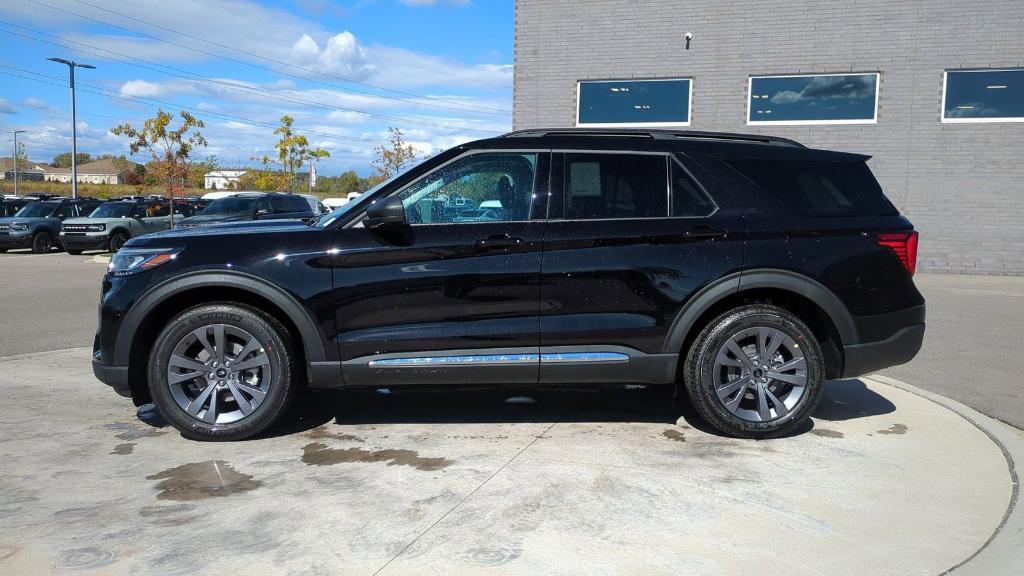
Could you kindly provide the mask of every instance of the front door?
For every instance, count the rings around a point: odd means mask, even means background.
[[[356,225],[336,232],[333,259],[337,338],[346,384],[381,385],[411,383],[536,383],[538,371],[538,317],[540,265],[547,195],[536,192],[547,187],[549,154],[536,152],[478,151],[457,157],[393,193],[402,197],[407,223],[371,229]]]

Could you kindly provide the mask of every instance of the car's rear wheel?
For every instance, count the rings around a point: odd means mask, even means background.
[[[203,440],[239,440],[258,434],[274,424],[284,412],[295,388],[294,356],[287,331],[277,320],[253,308],[235,304],[212,304],[190,309],[169,322],[157,339],[150,362],[149,377],[150,392],[156,406],[169,422],[188,437]]]
[[[130,239],[126,232],[118,230],[111,234],[108,240],[108,252],[116,252]]]
[[[33,253],[38,254],[49,253],[53,246],[53,240],[51,235],[47,232],[38,232],[33,240],[32,249]]]
[[[687,356],[684,368],[684,385],[697,412],[716,429],[732,436],[748,438],[768,438],[782,436],[795,430],[804,424],[821,399],[824,369],[821,348],[813,333],[801,319],[785,309],[768,305],[747,305],[723,314],[708,324],[697,337]]]

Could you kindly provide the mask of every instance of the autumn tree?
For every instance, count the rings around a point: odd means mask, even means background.
[[[316,161],[330,157],[330,152],[319,148],[311,148],[306,136],[296,134],[293,128],[294,119],[286,115],[281,117],[281,126],[274,130],[274,134],[279,135],[280,139],[275,146],[278,153],[276,163],[280,165],[286,177],[286,190],[293,193],[294,179],[295,175],[307,161]],[[262,161],[266,169],[272,161],[269,157],[263,156]]]
[[[19,142],[15,151],[15,157],[21,162],[27,162],[27,157],[26,148],[24,142]]]
[[[388,129],[389,141],[388,145],[381,145],[376,147],[377,158],[373,162],[378,172],[377,180],[381,181],[386,180],[401,172],[405,168],[414,163],[416,159],[416,152],[413,146],[404,142],[403,135],[400,129],[392,127]]]
[[[207,141],[197,129],[206,127],[204,123],[186,111],[178,112],[182,122],[176,129],[170,127],[175,116],[160,109],[155,117],[146,120],[141,129],[136,129],[128,122],[111,129],[111,133],[130,139],[129,147],[133,156],[141,151],[147,153],[152,159],[147,167],[165,188],[172,202],[171,217],[171,224],[173,228],[174,200],[177,191],[184,187],[188,173],[188,161],[190,153],[198,146],[206,147]]]

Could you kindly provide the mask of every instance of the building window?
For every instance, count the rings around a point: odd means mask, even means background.
[[[692,79],[658,79],[654,80],[625,80],[579,81],[578,86],[577,109],[577,126],[604,127],[667,127],[688,126],[690,122],[690,107],[692,91]]]
[[[748,89],[748,125],[772,124],[871,124],[877,121],[879,73],[828,75],[771,76],[750,77]]]
[[[1006,69],[1002,70],[977,70],[949,71],[945,73],[942,118],[942,122],[949,123],[1004,122],[1024,122],[1024,69]]]

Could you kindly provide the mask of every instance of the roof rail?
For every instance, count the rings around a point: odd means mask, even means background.
[[[803,144],[791,139],[767,135],[681,130],[660,130],[636,128],[557,128],[553,129],[527,129],[510,132],[501,137],[534,137],[557,136],[612,137],[636,137],[658,139],[679,139],[712,140],[769,144],[797,147],[804,148]]]

